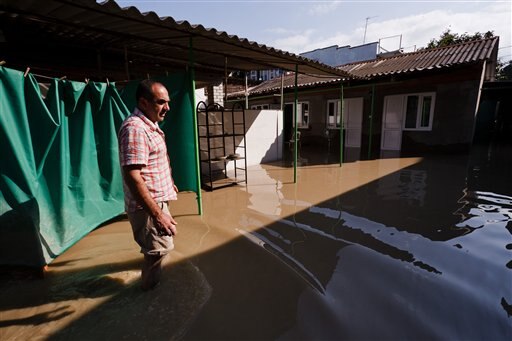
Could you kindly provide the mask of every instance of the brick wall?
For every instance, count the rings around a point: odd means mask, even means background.
[[[224,105],[224,88],[223,83],[221,83],[217,85],[209,85],[207,90],[208,96],[208,104],[216,103],[222,106]]]

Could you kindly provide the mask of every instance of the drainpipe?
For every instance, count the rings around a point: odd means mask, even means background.
[[[482,90],[486,72],[487,61],[484,60],[482,69],[481,78],[479,84],[478,92],[475,110],[474,114],[473,129],[472,134],[471,143],[472,145],[473,141],[476,129],[477,117],[478,112],[481,98]]]
[[[297,168],[298,148],[298,140],[297,136],[298,128],[297,116],[298,110],[298,64],[296,64],[295,69],[295,87],[294,92],[295,96],[294,103],[294,183],[297,183]]]
[[[198,128],[196,108],[195,89],[195,74],[194,61],[193,44],[193,40],[192,35],[189,39],[189,63],[190,77],[191,99],[191,103],[193,107],[193,120],[194,142],[195,163],[196,173],[197,198],[198,210],[198,214],[203,215],[202,202],[201,184],[200,177],[201,179],[200,162],[200,158],[198,142]]]
[[[372,144],[373,124],[374,109],[375,95],[375,86],[373,83],[372,87],[371,96],[371,109],[369,118],[370,120],[369,133],[368,152],[368,159],[370,159],[371,155]]]
[[[343,80],[341,81],[340,94],[340,106],[339,110],[340,124],[340,168],[342,165],[343,159],[344,139],[344,134],[343,130],[344,126],[344,122],[343,118],[344,114],[344,91]]]

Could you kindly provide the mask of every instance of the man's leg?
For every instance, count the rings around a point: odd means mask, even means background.
[[[141,246],[141,251],[144,255],[144,259],[142,267],[142,289],[149,290],[153,288],[159,283],[162,270],[162,262],[168,252],[174,248],[173,240],[172,236],[161,236],[152,219],[143,209],[138,211],[127,213],[132,227],[135,241]],[[164,213],[170,214],[166,203],[159,203]]]
[[[142,268],[142,290],[148,290],[153,289],[160,281],[162,269],[162,262],[166,255],[161,256],[159,255],[144,255],[144,260]]]

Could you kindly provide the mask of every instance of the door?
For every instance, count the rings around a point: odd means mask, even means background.
[[[384,99],[384,106],[382,130],[381,143],[381,150],[388,150],[399,151],[401,148],[402,133],[403,111],[404,96],[400,95],[395,95],[393,96],[386,96]]]
[[[294,123],[293,124],[294,118],[294,104],[285,104],[284,106],[283,119],[283,141],[286,142],[290,141],[292,139]]]
[[[353,148],[360,148],[361,146],[362,123],[363,113],[363,97],[357,98],[344,99],[344,117],[345,139],[345,146]]]

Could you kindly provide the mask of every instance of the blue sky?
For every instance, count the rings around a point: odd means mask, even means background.
[[[458,34],[492,31],[500,37],[499,57],[504,61],[512,59],[511,33],[512,29],[512,0],[488,1],[477,1],[435,0],[423,1],[379,0],[367,1],[363,0],[351,1],[251,0],[242,1],[218,0],[138,0],[117,0],[120,7],[135,6],[142,12],[153,11],[160,16],[170,16],[177,20],[185,20],[193,24],[198,24],[279,49],[294,53],[299,53],[333,45],[344,46],[356,46],[364,42],[381,41],[381,46],[389,51],[401,47],[408,52],[427,45],[430,39],[438,37],[447,28]]]

